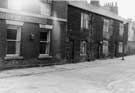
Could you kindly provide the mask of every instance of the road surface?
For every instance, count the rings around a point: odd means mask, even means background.
[[[0,76],[0,93],[135,93],[135,56],[129,56],[124,58],[126,59],[123,61],[119,58],[110,59],[102,60],[98,60],[90,62],[85,62],[74,64],[59,65],[55,66],[41,67],[30,68],[22,69],[17,69],[11,70],[1,71]]]

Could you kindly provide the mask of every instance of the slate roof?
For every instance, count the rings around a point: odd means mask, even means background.
[[[89,11],[97,14],[111,18],[117,20],[121,21],[125,21],[125,19],[113,13],[108,10],[105,9],[101,7],[94,6],[84,1],[75,1],[69,0],[68,3],[70,5],[78,8],[83,9],[87,11]]]

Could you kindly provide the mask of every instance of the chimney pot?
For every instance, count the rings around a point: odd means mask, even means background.
[[[100,4],[99,0],[91,0],[91,4],[95,6],[100,6]]]

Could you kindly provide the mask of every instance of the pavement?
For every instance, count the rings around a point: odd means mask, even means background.
[[[73,64],[58,65],[52,66],[41,67],[37,67],[21,69],[17,69],[1,71],[0,76],[0,93],[135,93],[135,56],[134,55],[125,57],[125,60],[121,60],[121,58],[106,59],[102,60],[97,60],[89,62],[85,62]]]
[[[17,69],[5,70],[1,71],[0,75],[0,79],[5,78],[7,78],[19,76],[26,76],[38,74],[53,72],[58,71],[64,71],[68,70],[79,69],[87,67],[93,67],[100,66],[106,64],[113,64],[118,63],[116,64],[123,62],[125,62],[125,59],[124,61],[120,59],[122,58],[115,58],[113,59],[108,59],[98,60],[87,62],[75,63],[71,64],[55,65],[51,66],[39,67],[25,68]],[[130,55],[129,57],[131,57]]]

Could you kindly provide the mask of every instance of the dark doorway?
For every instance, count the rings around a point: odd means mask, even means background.
[[[70,40],[70,44],[71,48],[70,47],[71,55],[71,61],[73,64],[74,60],[74,54],[75,56],[74,49],[74,40]]]

